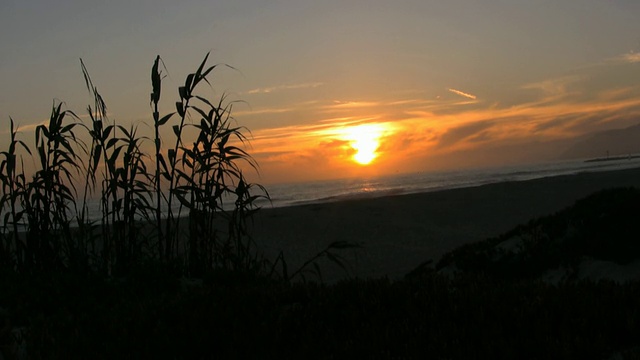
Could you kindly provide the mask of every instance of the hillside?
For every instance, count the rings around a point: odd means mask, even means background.
[[[442,273],[482,273],[492,277],[507,279],[540,278],[554,282],[581,279],[625,281],[640,278],[640,231],[637,220],[640,209],[640,190],[633,188],[617,188],[598,192],[577,202],[572,206],[555,214],[535,219],[504,234],[484,241],[463,246],[443,256],[436,266],[436,270]]]

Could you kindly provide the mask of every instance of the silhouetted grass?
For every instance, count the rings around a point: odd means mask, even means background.
[[[3,189],[0,207],[3,213],[0,253],[0,266],[18,272],[74,270],[82,272],[91,271],[107,275],[125,275],[138,264],[151,260],[167,265],[188,276],[200,276],[211,269],[224,268],[246,271],[264,271],[263,263],[247,231],[248,221],[257,210],[255,200],[268,196],[265,187],[247,182],[240,165],[244,162],[257,171],[257,164],[242,147],[247,140],[248,129],[237,125],[231,114],[233,102],[228,102],[224,95],[214,102],[198,94],[198,89],[216,67],[207,65],[208,53],[195,72],[187,75],[184,85],[179,87],[175,111],[164,115],[159,114],[162,81],[161,60],[158,56],[153,64],[151,76],[152,88],[151,97],[154,138],[140,136],[136,125],[125,127],[109,120],[106,103],[93,82],[82,59],[81,67],[93,104],[86,107],[90,122],[86,126],[74,112],[63,109],[63,103],[54,104],[49,122],[36,128],[33,158],[38,167],[32,175],[25,174],[17,159],[32,155],[30,148],[20,140],[11,120],[11,139],[8,150],[1,153],[0,179]],[[88,201],[93,196],[100,197],[100,219],[88,219]],[[182,209],[186,209],[189,226],[180,227]],[[152,141],[154,150],[153,154],[146,154],[144,143]],[[160,136],[162,127],[169,127],[173,132],[164,139]],[[195,138],[185,138],[185,129],[196,130]],[[173,212],[176,202],[179,206],[178,214]],[[91,139],[86,145],[82,138]]]
[[[442,260],[445,264],[454,259],[463,271],[454,276],[442,276],[426,267],[401,281],[353,279],[330,285],[307,282],[292,283],[267,277],[255,272],[224,269],[210,271],[201,281],[185,280],[156,261],[133,267],[126,278],[107,278],[73,272],[28,275],[11,272],[0,275],[0,303],[7,307],[12,326],[29,328],[28,353],[35,358],[105,358],[123,357],[194,358],[248,358],[323,359],[327,358],[566,359],[636,358],[640,353],[640,281],[619,284],[607,281],[566,281],[554,285],[540,280],[524,269],[530,268],[528,257],[513,258],[499,267],[489,269],[483,259],[495,243],[495,239],[456,250]],[[514,234],[528,235],[534,229],[541,237],[551,234],[567,241],[559,255],[545,265],[591,251],[593,242],[614,246],[632,243],[631,238],[623,238],[617,242],[608,237],[610,226],[628,230],[634,228],[638,191],[633,189],[615,189],[597,193],[554,215],[535,220],[503,236],[510,239]],[[545,249],[533,253],[542,254],[550,248],[545,241],[526,245]],[[505,277],[496,270],[513,271]],[[579,238],[596,239],[584,244]]]
[[[240,163],[257,170],[258,165],[243,148],[248,139],[249,130],[236,124],[231,114],[233,102],[228,102],[224,94],[216,102],[199,95],[198,89],[217,65],[207,66],[208,53],[195,72],[187,75],[183,86],[179,86],[175,111],[163,115],[159,113],[162,82],[161,58],[155,59],[151,72],[153,139],[139,135],[137,124],[126,127],[109,120],[106,103],[81,59],[85,84],[92,97],[92,105],[87,106],[88,125],[61,103],[54,103],[49,121],[36,127],[34,151],[20,138],[11,118],[9,149],[0,153],[1,210],[3,215],[0,232],[0,353],[5,357],[16,355],[14,330],[22,329],[29,357],[36,358],[110,358],[124,354],[132,357],[153,354],[163,357],[191,357],[178,352],[192,345],[202,353],[212,337],[241,336],[237,331],[241,325],[247,329],[259,313],[253,300],[234,294],[241,290],[251,297],[255,288],[266,289],[267,284],[282,288],[321,256],[343,265],[335,251],[354,246],[346,242],[334,242],[289,276],[283,256],[271,265],[261,256],[248,231],[258,198],[269,198],[265,187],[247,182]],[[92,197],[99,197],[101,217],[90,220],[88,204]],[[206,287],[185,287],[184,278],[212,278]],[[24,158],[31,158],[38,168],[31,174],[25,173]],[[215,307],[213,312],[198,314],[189,308]],[[162,127],[170,128],[174,137],[161,138]],[[176,332],[190,332],[192,338],[173,338]],[[153,154],[146,154],[144,143],[153,142]],[[213,300],[225,305],[230,312],[220,312],[220,307]],[[180,226],[184,209],[187,226]],[[218,323],[212,329],[204,319]],[[195,133],[195,138],[187,138],[186,133]],[[315,274],[320,277],[320,270],[316,265]]]
[[[258,166],[242,148],[249,130],[235,125],[224,95],[216,103],[197,95],[197,89],[216,66],[207,66],[207,57],[179,88],[175,113],[159,114],[162,77],[160,57],[153,64],[151,100],[154,138],[139,136],[136,126],[124,127],[108,120],[106,104],[82,62],[83,75],[94,102],[87,109],[91,123],[85,126],[74,113],[55,103],[48,123],[37,127],[34,152],[20,139],[11,121],[9,149],[0,153],[1,206],[3,213],[0,249],[0,350],[6,359],[13,355],[16,342],[10,329],[24,329],[24,344],[30,359],[192,358],[386,358],[499,359],[606,358],[616,353],[637,356],[640,336],[640,281],[626,283],[571,281],[553,285],[537,279],[544,270],[592,256],[625,264],[640,257],[636,217],[640,212],[640,191],[633,189],[618,189],[599,192],[552,216],[536,219],[500,237],[461,247],[442,258],[435,269],[425,265],[402,281],[353,279],[330,285],[307,282],[304,274],[321,275],[314,261],[322,256],[344,266],[336,251],[356,245],[334,241],[295,271],[290,271],[283,256],[270,265],[262,259],[247,231],[258,197],[267,196],[265,188],[247,182],[238,163]],[[87,201],[92,194],[100,197],[101,220],[87,219]],[[25,175],[22,156],[35,158],[38,168],[32,176]],[[454,276],[441,276],[435,271],[454,263],[461,272]],[[498,245],[510,239],[519,240],[517,251],[508,251]],[[189,232],[179,233],[182,208],[186,212]],[[161,129],[166,126],[173,130],[173,138],[161,139]],[[144,153],[142,143],[153,141],[153,154]],[[88,133],[91,144],[80,142],[79,131]],[[196,133],[195,139],[183,139],[187,127]],[[84,181],[88,188],[77,191],[76,181]],[[183,207],[176,213],[172,212],[175,201]],[[232,209],[223,207],[230,198]]]
[[[634,348],[640,335],[640,284],[617,285],[612,283],[571,283],[555,286],[532,280],[498,281],[480,276],[464,276],[453,279],[431,276],[411,281],[351,280],[332,285],[309,283],[288,284],[250,276],[238,277],[236,272],[222,273],[206,278],[203,284],[189,284],[162,273],[147,272],[137,274],[119,282],[60,274],[48,277],[22,277],[17,281],[2,277],[3,292],[0,301],[12,308],[11,321],[15,326],[28,325],[30,333],[29,353],[35,358],[105,358],[123,357],[194,358],[435,358],[463,359],[476,358],[508,359],[605,358],[617,351]]]

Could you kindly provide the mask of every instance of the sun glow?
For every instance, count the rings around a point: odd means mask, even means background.
[[[349,141],[351,148],[356,152],[351,158],[360,165],[368,165],[379,156],[377,151],[380,145],[380,138],[384,130],[382,126],[378,124],[366,124],[348,128],[345,136],[345,140]]]

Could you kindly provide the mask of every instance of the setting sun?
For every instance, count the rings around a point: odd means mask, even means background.
[[[349,128],[344,138],[349,141],[351,148],[356,151],[352,158],[354,161],[362,165],[369,165],[378,155],[377,151],[380,145],[380,140],[383,130],[382,126],[378,124],[368,124]]]

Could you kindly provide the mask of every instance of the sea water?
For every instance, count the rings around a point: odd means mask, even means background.
[[[486,184],[510,181],[522,181],[546,177],[575,174],[579,173],[628,169],[640,167],[640,158],[633,157],[600,161],[594,161],[576,160],[486,168],[468,169],[452,171],[425,172],[368,178],[359,178],[270,185],[267,189],[271,198],[271,202],[263,201],[259,204],[268,207],[278,207],[312,203],[339,201],[344,200],[426,192],[457,188],[478,186]]]
[[[575,174],[583,172],[590,172],[629,169],[640,167],[640,157],[630,157],[599,161],[591,161],[577,160],[520,165],[435,172],[431,171],[366,178],[355,178],[309,182],[274,184],[266,186],[270,199],[258,199],[257,205],[264,208],[278,207],[376,197],[426,192],[474,186],[509,181],[521,181],[553,176]],[[102,217],[99,200],[94,199],[87,202],[88,218],[97,221]],[[176,199],[173,208],[174,215],[186,215],[187,211],[179,208],[180,204]],[[229,199],[224,208],[233,208],[233,199]],[[162,214],[166,217],[166,208]]]

